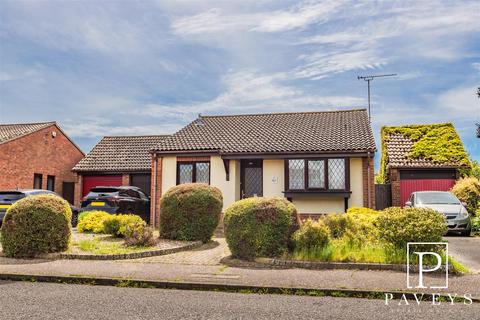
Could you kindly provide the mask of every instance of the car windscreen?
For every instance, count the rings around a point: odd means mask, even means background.
[[[114,196],[118,196],[119,192],[119,189],[115,188],[92,188],[88,194],[87,193],[87,197],[93,198],[94,197],[99,197]]]
[[[460,202],[453,194],[446,192],[434,192],[430,193],[419,193],[416,195],[416,199],[417,203],[422,204],[460,204]]]
[[[0,192],[0,202],[12,202],[17,201],[25,197],[25,194],[21,192]]]

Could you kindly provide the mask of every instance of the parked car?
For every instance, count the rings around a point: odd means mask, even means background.
[[[460,232],[464,236],[469,236],[471,231],[471,220],[465,204],[460,201],[455,195],[450,192],[442,191],[422,191],[418,192],[415,192],[410,195],[409,199],[405,204],[406,207],[427,208],[433,209],[445,215],[447,221],[447,225],[450,231]]]
[[[122,186],[118,187],[110,186],[98,186],[91,189],[89,193],[82,199],[80,212],[84,211],[101,210],[112,214],[119,213],[130,213],[138,215],[147,222],[149,222],[150,210],[150,199],[140,188],[132,186]]]
[[[6,212],[9,207],[15,202],[19,200],[28,196],[47,194],[55,195],[61,197],[56,193],[50,190],[34,189],[23,189],[25,190],[20,190],[0,191],[0,226],[3,221]],[[70,204],[70,207],[72,211],[72,226],[76,227],[78,220],[78,215],[79,211],[77,208]]]

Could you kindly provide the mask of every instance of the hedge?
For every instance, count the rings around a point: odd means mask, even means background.
[[[71,225],[72,213],[68,202],[58,196],[52,195],[38,195],[24,198],[14,203],[7,211],[1,229],[1,242],[4,254],[8,257],[34,257],[40,254],[67,251],[71,237]]]

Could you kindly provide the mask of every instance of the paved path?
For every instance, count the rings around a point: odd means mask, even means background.
[[[411,306],[398,305],[398,300],[387,307],[383,300],[366,300],[362,299],[276,295],[238,294],[233,293],[126,288],[72,285],[18,282],[0,282],[0,299],[1,303],[0,318],[13,320],[18,319],[145,319],[285,319],[407,319],[437,319],[476,319],[480,313],[480,304],[464,305],[460,304],[450,305],[445,303],[435,307],[425,301],[418,306],[411,301]]]
[[[194,282],[238,285],[315,288],[328,289],[348,289],[386,291],[401,290],[406,290],[406,276],[404,272],[386,271],[330,270],[282,269],[262,269],[229,267],[219,264],[220,257],[228,254],[224,239],[217,239],[218,245],[209,244],[197,250],[186,253],[180,253],[169,256],[148,258],[136,260],[96,261],[62,260],[43,260],[39,259],[29,260],[0,258],[0,273],[7,274],[74,276],[106,278],[182,282]],[[450,276],[448,292],[462,293],[467,292],[472,294],[476,297],[480,297],[480,275],[467,275],[460,277]],[[200,265],[197,261],[203,261]]]
[[[449,254],[457,260],[469,268],[473,272],[480,273],[480,237],[462,237],[453,235],[445,237],[449,244]]]

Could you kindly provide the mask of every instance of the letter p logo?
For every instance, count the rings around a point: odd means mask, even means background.
[[[432,273],[441,269],[442,267],[442,258],[439,253],[432,251],[426,251],[425,248],[429,245],[436,248],[444,247],[445,257],[448,257],[448,245],[447,243],[439,242],[412,242],[407,244],[407,288],[448,288],[448,258],[445,260],[445,269],[444,271],[445,277],[435,277],[426,280],[430,283],[429,287],[424,285],[425,280],[424,273]],[[415,278],[411,275],[410,268],[415,264],[411,264],[411,260],[414,256],[418,257],[418,272],[417,285],[413,286],[411,284],[411,278]],[[419,247],[420,246],[422,251],[415,249],[415,247]]]

